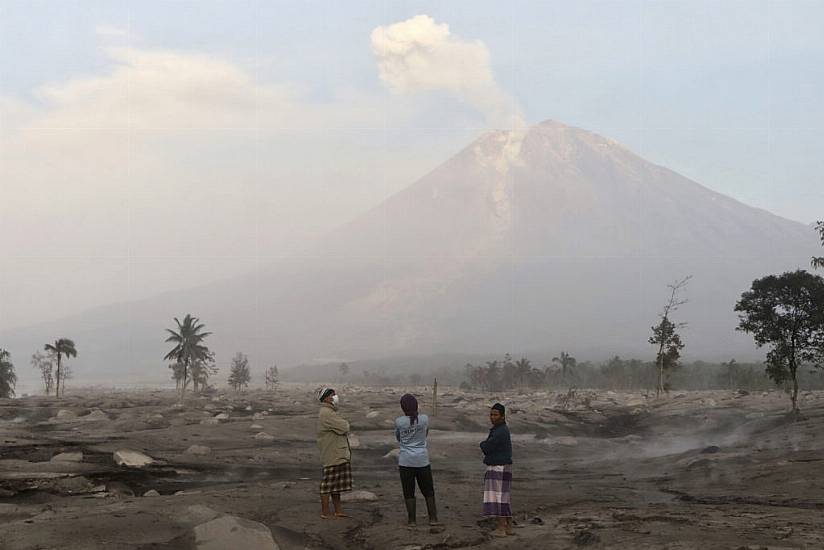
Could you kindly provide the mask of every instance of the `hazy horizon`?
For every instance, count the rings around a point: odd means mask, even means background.
[[[608,158],[631,194],[635,181],[654,181],[622,164],[626,158],[608,149],[614,139],[643,160],[668,169],[717,193],[694,203],[694,231],[673,232],[673,242],[708,244],[685,255],[678,269],[704,271],[733,289],[766,267],[802,266],[802,243],[790,253],[784,241],[802,230],[727,203],[722,196],[804,225],[824,217],[821,144],[824,41],[819,31],[824,6],[806,2],[542,3],[389,3],[368,0],[348,3],[169,2],[56,4],[0,1],[0,332],[81,315],[96,308],[147,300],[158,321],[158,339],[171,321],[158,296],[185,304],[190,290],[297,266],[303,255],[326,249],[330,266],[337,260],[323,245],[341,236],[351,251],[370,242],[352,237],[373,212],[380,205],[423,192],[413,189],[495,128],[513,132],[499,154],[518,164],[521,137],[538,123],[551,120],[603,136],[607,141],[578,147],[590,168]],[[399,231],[395,245],[420,260],[414,277],[395,264],[385,269],[383,282],[350,281],[360,289],[336,311],[343,321],[377,307],[398,330],[386,336],[386,351],[422,339],[425,314],[397,304],[450,289],[456,311],[474,299],[463,256],[509,256],[538,260],[549,275],[545,255],[574,259],[584,271],[593,257],[605,260],[640,293],[643,281],[655,285],[674,268],[652,265],[663,254],[645,220],[644,199],[663,205],[683,195],[616,196],[612,199],[636,215],[615,220],[617,252],[590,247],[585,225],[540,223],[528,205],[501,199],[513,190],[489,181],[489,200],[480,198],[454,247],[437,250],[456,262],[452,269],[420,267],[430,249],[414,224]],[[568,204],[572,217],[603,219],[613,215],[597,208],[600,190],[582,191],[592,179],[613,177],[593,169],[573,192],[546,191],[542,205]],[[531,185],[541,178],[560,181],[537,155],[519,177]],[[746,249],[741,270],[719,264],[720,250],[734,250],[733,241]],[[698,286],[696,303],[727,302],[736,297]],[[455,182],[485,177],[466,162],[450,173]],[[732,213],[710,233],[700,213],[712,205],[717,216]],[[755,252],[740,237],[749,231],[764,236],[765,249]],[[653,304],[633,306],[632,319],[645,319]],[[437,226],[449,234],[449,220],[422,220],[420,227]],[[14,351],[18,373],[28,370],[28,357]],[[442,183],[429,184],[441,201],[450,188]],[[561,244],[550,253],[532,247],[550,240]],[[487,290],[506,287],[504,278],[489,278]],[[243,345],[254,350],[264,335],[256,333]],[[445,219],[462,209],[456,200],[452,209],[437,210]],[[729,248],[711,248],[730,235]],[[553,143],[562,159],[567,142]],[[47,338],[73,335],[69,327]],[[319,274],[310,276],[320,286],[328,284]],[[131,336],[131,316],[121,328]],[[709,315],[719,326],[729,320]]]

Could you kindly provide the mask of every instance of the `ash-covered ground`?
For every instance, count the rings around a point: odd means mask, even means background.
[[[266,525],[280,549],[571,548],[672,549],[824,548],[824,393],[801,393],[802,418],[788,416],[789,400],[783,392],[748,394],[729,391],[677,392],[659,400],[636,392],[574,391],[489,395],[442,387],[430,439],[430,451],[443,529],[426,528],[424,501],[419,497],[419,528],[408,531],[396,465],[392,420],[400,413],[399,398],[406,390],[418,394],[423,412],[431,413],[431,389],[340,386],[341,412],[353,425],[353,467],[358,500],[344,504],[352,519],[321,520],[317,493],[320,470],[315,441],[317,405],[310,385],[285,385],[273,393],[255,391],[186,398],[181,404],[173,392],[82,392],[61,399],[32,397],[0,401],[0,546],[1,550],[70,549],[164,550],[196,547],[195,527],[227,514]],[[478,443],[487,436],[487,407],[497,399],[507,404],[513,437],[515,536],[497,540],[490,536],[491,525],[480,517],[483,468]],[[143,453],[154,461],[144,465],[117,465],[114,454],[124,449]],[[120,453],[129,463],[140,457]]]

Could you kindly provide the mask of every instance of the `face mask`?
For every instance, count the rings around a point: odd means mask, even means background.
[[[333,406],[337,407],[339,403],[339,397],[337,394],[332,396],[332,402]]]

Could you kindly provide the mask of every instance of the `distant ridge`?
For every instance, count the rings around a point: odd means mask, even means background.
[[[330,235],[315,248],[244,277],[140,301],[97,308],[63,320],[0,333],[0,341],[21,365],[44,341],[70,335],[78,344],[77,375],[80,379],[140,380],[163,371],[163,331],[174,317],[190,312],[200,317],[214,333],[211,343],[223,367],[238,349],[247,353],[260,374],[268,364],[290,365],[324,357],[366,358],[451,353],[492,353],[567,350],[584,359],[617,353],[642,357],[651,353],[645,341],[671,281],[688,274],[695,276],[686,293],[690,301],[679,314],[689,325],[684,334],[687,356],[710,359],[757,356],[750,339],[735,333],[734,300],[760,275],[808,266],[810,256],[820,251],[812,228],[743,204],[641,158],[613,140],[550,120],[520,132],[493,131],[485,134],[427,175]]]

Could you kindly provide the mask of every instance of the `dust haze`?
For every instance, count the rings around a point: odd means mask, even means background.
[[[814,100],[824,83],[815,68],[824,62],[820,7],[793,1],[778,6],[616,5],[435,5],[167,4],[22,7],[0,2],[0,197],[0,549],[153,550],[239,548],[323,549],[568,548],[817,548],[824,545],[820,467],[824,413],[824,222],[824,198],[819,187],[822,112]],[[393,428],[404,393],[414,393],[431,422],[429,450],[443,526],[406,528]],[[335,387],[350,431],[355,492],[343,494],[348,519],[319,518],[318,387]],[[514,537],[493,537],[494,522],[481,516],[484,468],[478,443],[487,437],[489,406],[503,402],[512,434]]]

